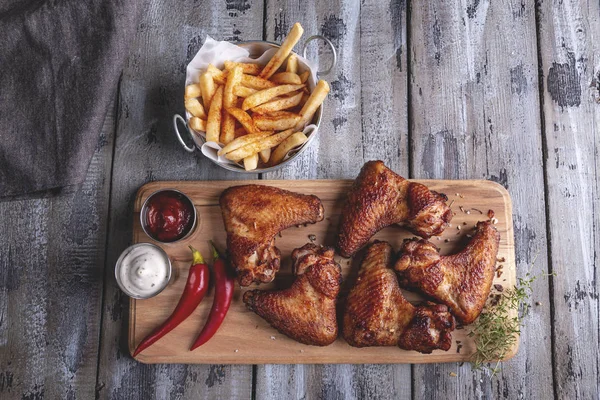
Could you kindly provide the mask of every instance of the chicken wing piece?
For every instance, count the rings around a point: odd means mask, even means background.
[[[415,307],[405,299],[400,289],[394,272],[391,268],[392,247],[386,242],[375,241],[367,250],[358,275],[356,283],[348,295],[343,322],[343,336],[349,344],[356,347],[379,346],[398,346],[403,349],[429,353],[436,349],[448,350],[451,346],[451,333],[455,326],[454,319],[445,306],[431,303]]]
[[[458,253],[446,256],[441,256],[434,244],[425,240],[411,239],[405,241],[400,252],[400,256],[394,267],[398,273],[401,287],[417,289],[426,295],[447,305],[458,320],[464,324],[468,324],[474,321],[480,314],[490,293],[491,287],[495,272],[496,259],[498,252],[500,236],[494,225],[489,221],[482,221],[477,224],[476,233],[466,247]]]
[[[417,235],[427,238],[434,235],[438,235],[446,228],[452,217],[452,212],[446,203],[447,199],[445,195],[430,190],[424,185],[409,181],[398,175],[384,165],[383,161],[369,161],[364,165],[349,194],[342,212],[340,230],[337,245],[341,255],[347,257],[354,255],[361,247],[365,245],[374,234],[385,227],[394,224],[403,224]]]
[[[220,205],[227,235],[227,244],[232,264],[237,272],[240,285],[247,286],[254,282],[271,282],[280,267],[280,253],[274,244],[276,235],[282,230],[294,225],[309,223],[315,223],[323,220],[324,210],[320,200],[317,196],[300,194],[268,186],[256,185],[231,186],[220,195]]]
[[[334,342],[338,334],[338,328],[336,318],[336,303],[342,279],[340,266],[334,260],[334,249],[315,245],[310,243],[293,251],[292,256],[296,279],[290,288],[284,290],[272,291],[252,290],[245,293],[243,299],[248,308],[263,318],[282,333],[299,342],[310,345],[325,346]]]

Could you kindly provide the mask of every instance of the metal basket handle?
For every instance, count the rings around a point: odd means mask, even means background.
[[[192,153],[194,152],[196,148],[195,144],[191,147],[188,146],[184,141],[178,127],[178,121],[182,122],[186,129],[187,134],[191,137],[192,134],[189,129],[185,120],[181,115],[177,114],[176,113],[173,117],[173,126],[177,137],[179,141],[186,151]],[[193,139],[192,137],[192,142],[195,143]]]
[[[326,75],[330,73],[335,67],[337,63],[337,53],[335,47],[331,41],[325,37],[321,35],[313,35],[308,38],[304,43],[302,52],[303,58],[307,58],[306,54],[309,43],[314,40],[319,39],[324,41],[330,48],[333,55],[333,60],[330,66],[326,70],[318,71],[317,72],[318,75]]]

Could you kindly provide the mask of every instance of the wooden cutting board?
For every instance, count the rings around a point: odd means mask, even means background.
[[[131,353],[144,337],[169,316],[179,299],[186,281],[191,258],[188,245],[192,245],[201,251],[210,264],[209,239],[222,251],[226,248],[226,237],[218,201],[221,192],[227,187],[243,184],[269,185],[301,193],[317,195],[322,201],[325,209],[325,219],[317,224],[290,228],[282,232],[275,242],[282,255],[282,266],[273,283],[259,287],[263,289],[284,288],[292,283],[290,255],[293,249],[302,246],[316,236],[315,243],[334,245],[343,201],[352,181],[348,180],[259,180],[247,181],[152,182],[140,188],[135,201],[133,220],[133,243],[150,242],[160,245],[169,255],[174,268],[172,281],[168,287],[156,297],[146,300],[131,299],[128,344]],[[474,350],[473,340],[468,337],[469,326],[453,331],[453,346],[448,352],[436,351],[428,355],[392,347],[353,348],[340,337],[331,346],[319,347],[301,344],[278,332],[257,315],[247,310],[241,299],[245,289],[237,287],[228,315],[219,331],[208,343],[192,352],[188,350],[204,324],[213,301],[212,288],[196,311],[177,328],[135,358],[144,363],[251,364],[275,363],[286,364],[353,363],[428,363],[468,361]],[[498,259],[504,258],[501,277],[496,276],[494,283],[509,288],[514,286],[516,279],[512,206],[508,192],[500,185],[490,181],[480,180],[450,181],[438,180],[420,181],[433,190],[447,194],[455,216],[441,237],[430,239],[446,254],[458,251],[464,246],[477,221],[486,220],[489,208],[494,211],[501,237]],[[155,191],[173,187],[185,193],[194,201],[199,219],[196,230],[189,238],[174,244],[157,244],[140,229],[139,212],[144,200]],[[372,238],[390,242],[397,252],[404,238],[415,236],[398,226],[390,226],[381,231]],[[351,260],[335,256],[342,268],[344,279],[341,296],[345,296],[360,264],[360,255]],[[417,303],[423,299],[419,295],[404,290],[405,297]],[[518,342],[506,358],[514,356],[518,348]]]

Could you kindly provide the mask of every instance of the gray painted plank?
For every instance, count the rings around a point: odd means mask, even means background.
[[[451,179],[484,178],[495,180],[508,188],[513,201],[518,276],[522,278],[538,255],[533,272],[547,271],[546,228],[544,222],[544,195],[541,147],[535,25],[535,12],[532,2],[502,1],[448,2],[432,2],[415,4],[410,10],[410,42],[412,169],[415,178],[447,178]],[[522,333],[519,354],[513,359],[503,364],[501,375],[491,380],[487,373],[473,373],[469,364],[419,365],[413,367],[414,398],[490,398],[494,396],[508,398],[553,398],[549,294],[548,281],[541,278],[534,285],[534,299],[543,305],[534,308]]]
[[[356,1],[301,3],[282,1],[266,1],[266,39],[280,41],[293,23],[299,21],[304,27],[306,36],[318,33],[329,37],[337,47],[339,59],[337,69],[324,78],[330,82],[332,90],[326,104],[325,113],[318,137],[298,161],[282,171],[264,175],[267,179],[354,178],[365,160],[381,159],[401,174],[408,174],[406,27],[405,3],[401,0],[388,3],[365,1],[359,5]],[[410,365],[266,365],[257,367],[255,392],[257,398],[321,398],[334,399],[367,398],[410,398]],[[314,46],[310,55],[324,64],[328,61],[326,53],[319,56]]]
[[[104,264],[110,169],[112,156],[112,134],[114,127],[114,111],[112,107],[105,120],[100,140],[82,185],[61,196],[0,203],[0,235],[1,239],[0,262],[0,399],[22,398],[93,398],[95,389],[102,294],[102,271]]]
[[[596,398],[600,392],[598,303],[599,283],[597,279],[598,258],[600,243],[600,51],[600,6],[599,2],[557,1],[551,2],[540,2],[538,11],[541,66],[543,73],[543,109],[546,152],[546,173],[548,184],[548,220],[553,271],[558,275],[553,279],[554,349],[557,398],[581,399]]]
[[[120,253],[131,242],[133,199],[138,188],[144,183],[155,180],[188,180],[241,179],[242,175],[235,175],[215,166],[198,153],[191,155],[181,148],[172,131],[171,118],[173,114],[183,112],[183,88],[185,77],[185,67],[200,47],[207,33],[216,39],[239,40],[262,38],[263,4],[259,1],[178,2],[176,7],[169,1],[156,0],[150,2],[139,25],[130,56],[121,81],[119,97],[119,109],[111,197],[107,259],[105,275],[105,295],[98,381],[98,394],[100,398],[208,398],[249,398],[252,392],[252,366],[192,365],[143,365],[133,360],[128,354],[126,341],[128,316],[128,298],[117,289],[113,271],[114,264]],[[245,178],[258,178],[254,173]]]

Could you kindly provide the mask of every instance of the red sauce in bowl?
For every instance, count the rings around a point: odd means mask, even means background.
[[[175,191],[162,191],[151,196],[146,204],[145,219],[145,227],[148,234],[156,240],[163,242],[172,242],[180,239],[187,235],[194,225],[194,205],[183,195]]]

